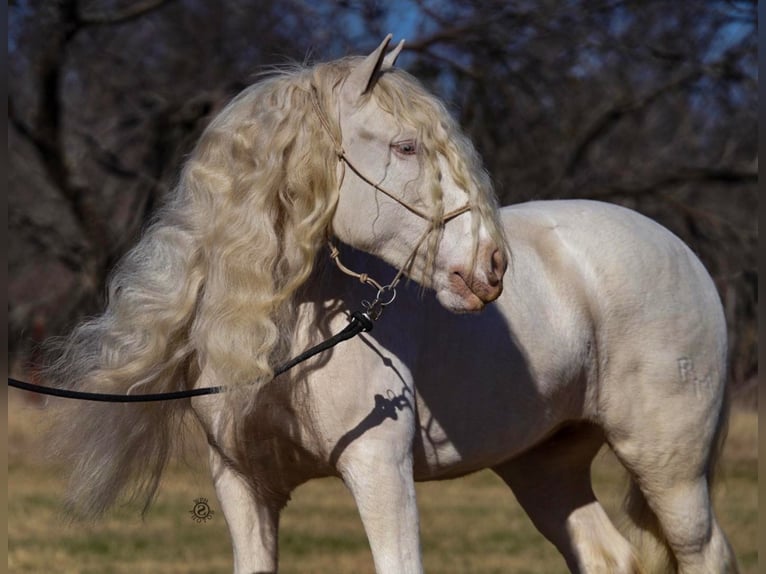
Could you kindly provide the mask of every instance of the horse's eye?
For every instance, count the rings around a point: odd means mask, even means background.
[[[416,142],[412,141],[405,141],[392,144],[392,148],[398,153],[402,155],[415,155],[417,152],[417,147]]]

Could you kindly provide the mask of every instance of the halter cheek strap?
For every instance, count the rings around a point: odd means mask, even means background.
[[[377,289],[377,295],[373,302],[363,302],[371,318],[377,319],[385,306],[393,302],[396,296],[395,288],[406,270],[413,262],[420,248],[431,232],[472,209],[468,203],[437,218],[431,216],[419,208],[410,204],[384,188],[361,172],[349,159],[340,141],[335,136],[326,115],[319,104],[316,87],[312,85],[311,94],[311,102],[321,124],[332,141],[335,148],[335,153],[342,167],[339,183],[339,189],[344,182],[346,166],[363,181],[377,191],[385,195],[412,213],[429,223],[428,227],[418,240],[412,252],[399,269],[392,281],[385,285],[380,283],[365,273],[358,273],[350,269],[340,261],[339,252],[336,246],[329,239],[330,256],[340,271]]]

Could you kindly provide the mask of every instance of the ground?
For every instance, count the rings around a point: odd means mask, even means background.
[[[61,513],[61,503],[66,487],[63,470],[45,460],[40,450],[46,411],[22,401],[19,391],[9,391],[8,464],[8,564],[10,572],[113,573],[152,572],[193,574],[231,572],[231,548],[223,518],[206,470],[204,452],[188,453],[186,462],[175,462],[165,477],[157,501],[142,521],[138,507],[128,505],[117,509],[106,518],[93,524],[68,523]],[[538,574],[566,572],[565,565],[553,547],[536,531],[511,494],[494,474],[486,471],[458,480],[418,485],[422,543],[426,571],[436,573],[495,573]],[[281,573],[373,573],[371,554],[351,496],[339,480],[329,479],[311,482],[297,491],[283,515],[280,543]],[[715,496],[718,515],[732,542],[744,574],[757,573],[757,416],[754,411],[739,409],[734,412]],[[599,456],[594,472],[597,491],[608,509],[617,507],[624,487],[622,472],[608,452]],[[199,505],[204,501],[212,515]]]

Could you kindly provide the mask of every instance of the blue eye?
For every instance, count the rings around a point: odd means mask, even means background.
[[[413,141],[405,141],[392,144],[393,149],[398,153],[402,155],[415,155],[417,152],[417,144]]]

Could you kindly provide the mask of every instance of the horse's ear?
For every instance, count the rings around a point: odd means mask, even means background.
[[[380,70],[387,70],[393,68],[396,61],[404,46],[405,42],[403,38],[394,49],[385,56]]]
[[[344,95],[353,102],[372,87],[376,76],[383,66],[385,51],[392,38],[392,34],[388,34],[376,50],[369,55],[358,65],[353,69],[344,84]]]

